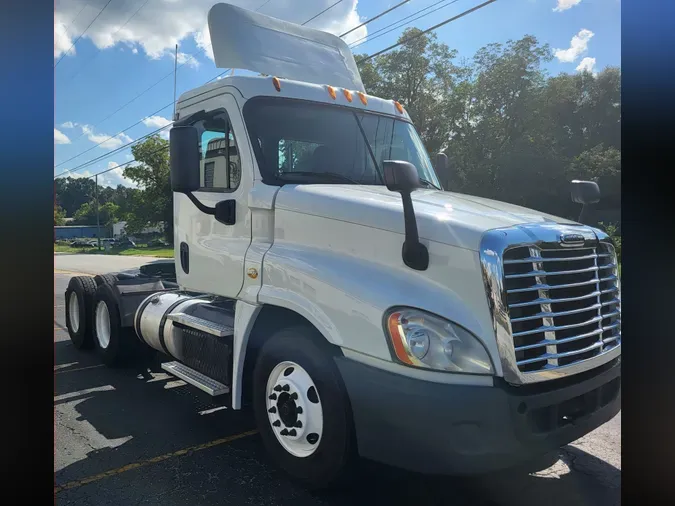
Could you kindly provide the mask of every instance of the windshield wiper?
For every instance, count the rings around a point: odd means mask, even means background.
[[[424,179],[420,178],[420,183],[428,188],[433,188],[441,191],[443,190],[432,183]]]
[[[323,172],[301,171],[291,171],[289,172],[285,172],[279,173],[275,176],[279,179],[292,178],[296,176],[307,177],[317,177],[323,179],[337,179],[349,182],[355,184],[362,184],[350,178],[339,173],[331,172]]]

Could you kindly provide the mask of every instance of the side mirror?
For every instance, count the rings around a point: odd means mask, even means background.
[[[171,187],[173,192],[183,193],[187,194],[196,191],[200,188],[200,163],[199,140],[198,132],[196,128],[192,126],[175,126],[170,131],[170,159]]]
[[[427,248],[420,242],[411,195],[412,191],[420,187],[419,175],[414,165],[405,161],[387,160],[383,162],[384,181],[388,189],[401,194],[404,214],[405,238],[402,249],[402,259],[407,266],[413,269],[422,271],[428,269],[429,257]]]
[[[587,181],[573,180],[571,183],[571,197],[573,202],[584,205],[597,203],[600,199],[600,192],[598,184],[592,181]]]
[[[600,190],[598,184],[592,181],[587,181],[573,180],[571,183],[571,198],[573,202],[582,204],[582,208],[578,220],[579,223],[585,223],[586,219],[587,219],[589,206],[600,201]]]
[[[448,157],[445,153],[439,152],[436,157],[434,168],[437,175],[444,189],[449,188],[450,173]]]
[[[383,162],[384,182],[389,190],[401,193],[405,192],[409,193],[420,187],[419,175],[415,166],[408,162],[404,161],[387,160]]]

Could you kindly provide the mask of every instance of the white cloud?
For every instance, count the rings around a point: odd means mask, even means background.
[[[555,56],[560,62],[567,63],[573,62],[582,54],[587,51],[590,39],[594,36],[593,32],[587,29],[583,29],[578,32],[578,34],[572,37],[569,49],[555,49]]]
[[[581,60],[580,64],[575,69],[579,72],[587,71],[588,72],[595,73],[596,58],[586,57]]]
[[[146,117],[143,121],[145,126],[157,129],[157,128],[161,128],[168,125],[173,122],[168,119],[161,116],[156,115],[154,116]]]
[[[60,126],[64,128],[73,128],[77,126],[78,126],[78,124],[74,122],[69,121],[62,123]]]
[[[191,67],[195,68],[199,67],[200,62],[198,61],[196,57],[192,57],[192,56],[185,53],[179,52],[177,55],[177,61],[178,65],[186,64]]]
[[[120,184],[129,187],[136,188],[137,184],[123,176],[124,167],[118,167],[119,163],[110,160],[107,167],[110,171],[99,176],[99,181],[102,185],[107,186],[116,187]]]
[[[208,58],[213,59],[207,25],[207,13],[216,0],[166,0],[159,2],[149,2],[125,25],[130,16],[127,2],[111,2],[101,16],[91,26],[84,35],[99,49],[109,48],[119,43],[134,44],[143,49],[149,58],[173,57],[175,45],[191,37],[199,48],[203,49]],[[92,5],[86,5],[89,0],[61,0],[56,7],[54,24],[55,30],[54,53],[57,58],[71,46],[73,40],[65,31],[69,24],[68,33],[79,34],[85,30],[104,4],[104,0],[99,0]],[[336,0],[273,0],[260,9],[264,14],[298,23],[302,23],[333,4]],[[314,28],[339,34],[359,24],[360,20],[357,10],[358,0],[343,0],[307,25]],[[262,3],[249,0],[229,0],[234,4],[253,10]],[[367,28],[363,27],[346,36],[347,42],[366,36]],[[75,54],[73,49],[68,55]]]
[[[100,147],[106,149],[113,149],[133,141],[133,139],[127,135],[123,133],[111,138],[111,136],[107,134],[96,134],[91,126],[87,125],[82,125],[81,127],[82,131],[86,136],[88,140],[95,144],[100,144]]]
[[[57,144],[70,144],[71,142],[68,136],[63,133],[57,129],[55,127],[54,130],[54,143]]]
[[[67,26],[57,18],[55,18],[54,29],[54,57],[55,59],[59,57],[70,48],[73,42],[67,32]],[[75,54],[76,49],[74,46],[69,52],[70,56]]]
[[[580,0],[557,0],[557,6],[552,10],[556,12],[561,12],[569,9],[577,5],[582,1]]]
[[[132,48],[132,53],[135,54],[139,53],[138,52],[138,49],[135,47]]]

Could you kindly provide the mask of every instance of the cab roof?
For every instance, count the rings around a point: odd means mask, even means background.
[[[205,99],[217,96],[219,91],[226,92],[228,87],[236,91],[245,100],[260,96],[276,97],[310,101],[353,108],[375,113],[384,114],[410,121],[407,111],[394,100],[382,99],[359,91],[342,88],[328,84],[316,84],[269,76],[231,75],[221,79],[186,92],[180,96],[177,105],[177,111],[180,119],[180,110],[192,106]],[[278,92],[274,81],[280,86]],[[331,93],[331,89],[334,93],[335,99]]]

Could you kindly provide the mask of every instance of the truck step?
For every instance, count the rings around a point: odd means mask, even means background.
[[[212,396],[216,396],[229,393],[229,387],[200,373],[197,371],[179,362],[175,361],[173,362],[165,362],[161,364],[162,369],[188,383],[196,387]]]
[[[233,336],[234,332],[233,328],[222,324],[183,313],[172,313],[167,315],[167,319],[184,326],[191,328],[219,337],[226,337]]]

